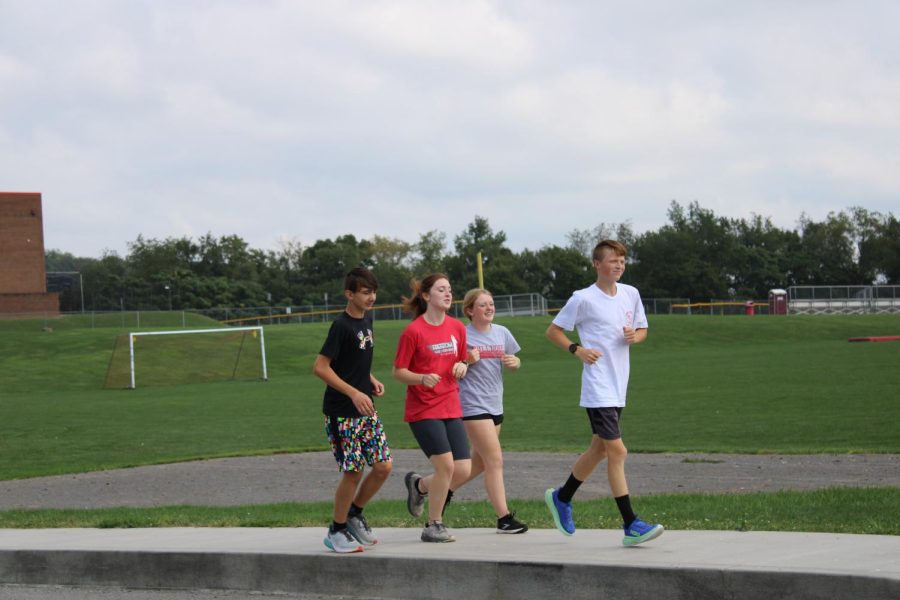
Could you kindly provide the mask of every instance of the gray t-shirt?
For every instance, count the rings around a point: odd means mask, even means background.
[[[471,323],[466,327],[467,343],[468,348],[478,348],[480,355],[480,360],[469,366],[466,375],[459,383],[460,399],[464,417],[482,414],[503,415],[503,397],[502,358],[504,354],[514,354],[520,351],[520,347],[509,330],[503,326],[492,323],[488,332],[479,332]]]

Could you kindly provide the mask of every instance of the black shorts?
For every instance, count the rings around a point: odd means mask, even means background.
[[[621,438],[619,421],[624,407],[603,407],[599,408],[587,408],[587,413],[591,426],[592,432],[605,440],[615,440]]]
[[[409,423],[410,428],[420,447],[427,457],[452,452],[454,460],[462,460],[471,458],[468,440],[461,418],[452,419],[427,419]]]
[[[504,414],[494,415],[487,413],[483,413],[475,415],[468,416],[464,416],[462,421],[481,420],[485,420],[489,419],[493,420],[494,425],[498,426],[502,424],[504,419]]]

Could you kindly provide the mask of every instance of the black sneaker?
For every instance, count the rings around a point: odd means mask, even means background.
[[[497,520],[497,533],[508,534],[518,534],[527,532],[529,527],[525,524],[516,520],[514,513],[511,513]]]

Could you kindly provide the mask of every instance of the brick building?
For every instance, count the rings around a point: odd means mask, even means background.
[[[0,192],[0,316],[21,313],[57,314],[59,310],[58,293],[47,293],[41,193],[30,193]]]

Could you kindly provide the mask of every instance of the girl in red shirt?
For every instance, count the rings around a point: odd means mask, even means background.
[[[442,523],[442,512],[449,490],[462,484],[468,477],[471,468],[470,451],[463,423],[457,382],[467,371],[466,357],[467,353],[465,325],[447,314],[452,304],[452,290],[446,274],[432,273],[420,281],[412,280],[412,298],[404,298],[405,309],[414,314],[414,319],[401,333],[392,373],[395,379],[407,385],[404,420],[408,423],[419,445],[434,466],[434,473],[425,477],[413,472],[407,473],[405,479],[408,495],[408,510],[416,518],[422,514],[426,497],[430,495],[441,500],[429,503],[427,522],[421,536],[424,542],[451,542],[456,540]]]

